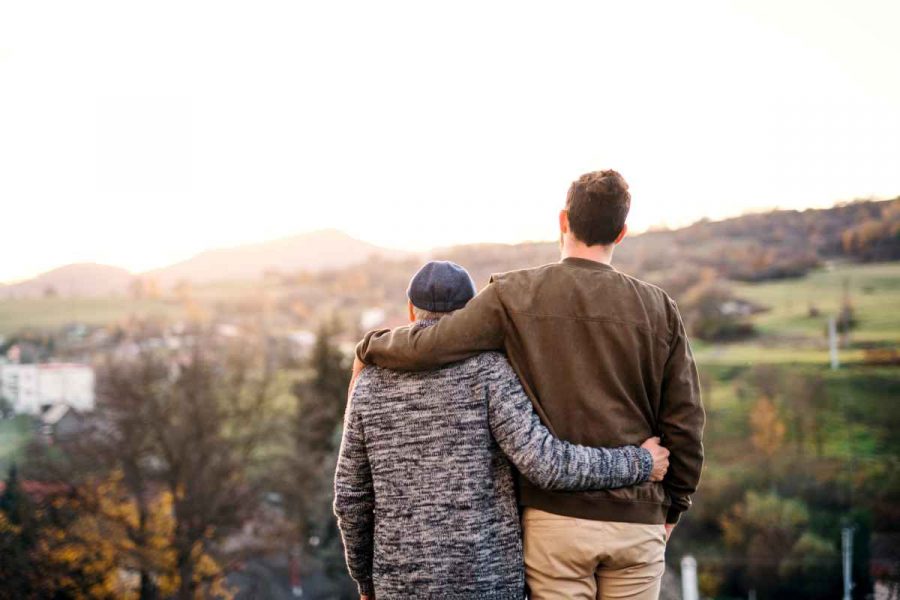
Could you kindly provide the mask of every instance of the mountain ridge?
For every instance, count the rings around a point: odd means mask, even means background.
[[[352,237],[336,229],[322,229],[270,240],[206,250],[186,259],[167,266],[138,273],[133,273],[118,266],[93,263],[74,263],[57,267],[26,280],[13,283],[0,283],[0,298],[32,298],[44,296],[57,296],[70,297],[120,295],[125,294],[136,279],[154,280],[157,285],[167,288],[183,280],[198,284],[225,281],[253,279],[261,277],[267,272],[320,271],[347,267],[364,262],[375,255],[390,260],[414,255],[403,251],[384,248]]]
[[[857,261],[900,260],[900,197],[890,200],[841,203],[827,209],[781,210],[749,214],[717,221],[702,220],[683,228],[649,231],[628,238],[616,255],[616,264],[632,271],[670,269],[675,263],[686,261],[716,270],[730,279],[747,280],[798,276],[826,259],[841,257]],[[44,295],[105,295],[126,293],[136,279],[149,279],[165,289],[183,280],[201,284],[219,281],[257,279],[269,273],[320,272],[352,268],[375,256],[388,260],[430,256],[460,262],[475,273],[499,268],[517,268],[557,260],[558,251],[556,242],[525,242],[517,244],[468,244],[418,253],[387,249],[355,238],[337,229],[324,229],[266,241],[208,250],[166,267],[134,275],[121,267],[84,263],[62,266],[22,282],[0,285],[0,298],[37,297]]]

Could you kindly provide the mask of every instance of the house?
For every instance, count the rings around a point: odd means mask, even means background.
[[[91,366],[72,363],[45,363],[41,364],[0,364],[0,394],[10,402],[15,412],[39,415],[44,407],[55,404],[63,403],[79,411],[91,411],[94,407],[94,370]]]
[[[29,480],[22,480],[19,485],[24,493],[33,501],[38,502],[42,502],[47,499],[71,493],[72,489],[69,484],[58,482],[49,482]],[[5,491],[7,482],[0,479],[0,496]]]
[[[50,406],[44,410],[40,417],[41,431],[48,443],[67,439],[81,434],[88,430],[83,416],[67,404],[59,403]]]

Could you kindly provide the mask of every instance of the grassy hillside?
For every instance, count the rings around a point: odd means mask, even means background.
[[[843,363],[857,363],[863,360],[865,346],[900,347],[900,263],[880,263],[876,264],[838,264],[818,270],[802,278],[761,283],[735,285],[735,294],[768,309],[753,317],[758,334],[755,338],[739,343],[713,344],[696,343],[697,360],[702,364],[798,363],[827,365],[829,360],[826,332],[828,315],[838,315],[846,290],[857,322],[840,354]],[[819,312],[818,316],[810,316],[811,307]]]
[[[735,285],[735,294],[768,309],[752,317],[757,334],[749,340],[731,343],[695,343],[708,419],[704,442],[707,457],[701,488],[695,497],[695,506],[671,544],[672,556],[691,553],[698,557],[703,595],[720,598],[745,595],[748,588],[756,588],[762,598],[838,597],[840,589],[840,527],[849,521],[857,527],[855,575],[863,595],[868,584],[868,542],[871,534],[895,531],[900,519],[900,443],[895,433],[900,424],[900,367],[866,365],[866,347],[899,348],[900,340],[900,263],[832,265],[797,279]],[[841,369],[830,370],[826,333],[827,317],[837,314],[847,297],[853,307],[856,323],[840,352]]]
[[[125,296],[94,298],[44,298],[0,300],[0,335],[8,335],[25,328],[52,329],[71,323],[80,323],[88,325],[107,325],[116,323],[134,315],[176,318],[184,313],[183,308],[177,304],[153,299],[135,300]]]

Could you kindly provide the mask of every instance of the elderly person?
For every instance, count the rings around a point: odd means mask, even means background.
[[[591,448],[559,441],[542,425],[511,366],[502,354],[490,351],[434,371],[404,374],[371,366],[362,372],[351,394],[336,475],[334,507],[344,541],[349,569],[363,598],[431,598],[521,600],[525,592],[523,550],[511,462],[534,485],[551,490],[580,490],[613,488],[660,480],[666,471],[668,452],[653,438],[640,447]],[[410,318],[415,327],[427,328],[464,305],[476,294],[469,273],[451,262],[431,262],[414,275],[408,290]]]

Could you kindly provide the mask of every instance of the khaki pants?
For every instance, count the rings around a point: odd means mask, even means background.
[[[587,520],[557,515],[526,507],[523,517],[524,550],[526,567],[526,580],[530,589],[532,600],[570,599],[597,600],[617,599],[657,600],[665,567],[664,558],[666,544],[664,525],[655,525]]]

